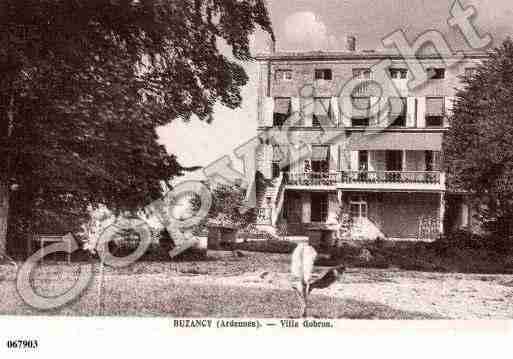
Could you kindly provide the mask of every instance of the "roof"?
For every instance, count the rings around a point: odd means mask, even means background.
[[[255,58],[262,61],[281,61],[304,60],[316,61],[329,60],[370,60],[393,59],[397,59],[397,60],[414,58],[421,59],[431,59],[456,58],[455,54],[461,51],[463,52],[466,58],[485,58],[489,56],[487,51],[471,51],[455,50],[453,54],[441,54],[432,51],[419,53],[415,56],[404,56],[396,51],[386,51],[363,50],[359,51],[321,51],[299,52],[279,52],[258,54]]]

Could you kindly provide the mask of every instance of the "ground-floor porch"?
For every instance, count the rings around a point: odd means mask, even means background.
[[[308,227],[314,224],[329,224],[336,223],[341,206],[349,213],[353,224],[352,237],[356,239],[372,240],[380,237],[390,239],[433,240],[439,237],[444,231],[444,220],[446,204],[445,193],[433,193],[381,192],[335,191],[296,191],[286,190],[284,197],[282,212],[278,222],[278,226],[282,233],[289,235],[306,235]]]

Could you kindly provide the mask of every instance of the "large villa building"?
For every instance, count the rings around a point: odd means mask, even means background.
[[[365,239],[385,238],[390,239],[431,240],[448,230],[471,225],[471,210],[464,195],[448,191],[443,165],[442,141],[450,125],[448,120],[456,90],[460,85],[462,76],[471,76],[475,68],[487,55],[482,52],[469,52],[457,66],[448,66],[447,56],[434,52],[421,53],[411,58],[405,58],[395,52],[357,51],[353,38],[345,52],[282,53],[272,51],[259,57],[258,134],[263,140],[257,155],[257,169],[263,179],[257,182],[258,225],[271,227],[289,235],[305,235],[310,225],[334,223],[342,205],[353,219],[354,237]],[[428,82],[411,89],[407,84],[413,80],[410,61],[420,61],[429,76]],[[342,89],[345,83],[354,87],[348,96]]]

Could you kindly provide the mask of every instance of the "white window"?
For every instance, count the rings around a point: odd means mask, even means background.
[[[366,200],[364,196],[352,196],[350,202],[350,211],[351,217],[354,221],[355,220],[363,218],[368,218],[368,205]]]
[[[279,81],[291,81],[293,78],[292,70],[288,70],[280,69],[281,70],[276,70],[275,77],[276,80]]]

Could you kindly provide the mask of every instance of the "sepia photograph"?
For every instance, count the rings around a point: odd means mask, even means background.
[[[135,328],[146,320],[165,320],[166,330],[259,333],[266,331],[299,335],[323,331],[335,333],[351,325],[376,328],[386,322],[402,329],[409,323],[428,326],[449,323],[502,323],[503,332],[513,332],[513,3],[503,0],[0,0],[0,323],[21,323],[39,318],[49,331],[60,319],[72,326],[79,320],[108,329],[109,321],[130,320],[120,327]],[[44,336],[15,334],[0,329],[0,353],[37,352],[44,347]]]

